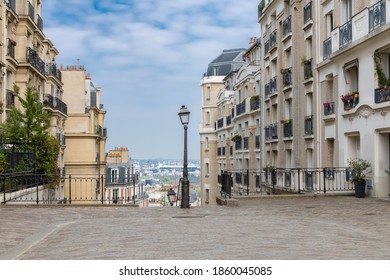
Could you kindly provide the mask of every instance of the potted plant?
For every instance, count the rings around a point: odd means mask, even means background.
[[[241,136],[237,134],[233,136],[231,140],[234,142],[238,142],[241,141]]]
[[[354,183],[355,187],[355,197],[361,198],[365,197],[366,177],[366,172],[369,167],[371,167],[371,165],[369,161],[359,158],[356,158],[352,159],[348,159],[348,162],[349,170],[351,173],[350,181]]]

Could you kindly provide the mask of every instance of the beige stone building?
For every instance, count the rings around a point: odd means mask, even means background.
[[[202,108],[201,123],[199,133],[200,133],[201,167],[202,172],[201,177],[201,200],[203,205],[216,203],[216,198],[219,194],[218,183],[218,175],[219,169],[217,157],[218,157],[218,148],[223,144],[218,141],[218,136],[216,132],[218,117],[221,118],[223,114],[228,113],[229,108],[225,108],[226,112],[218,112],[217,101],[220,92],[225,89],[224,79],[227,74],[238,69],[243,63],[242,56],[246,49],[233,49],[231,50],[226,50],[210,63],[206,72],[201,80],[201,88]],[[227,134],[225,140],[221,139],[221,141],[226,141]]]
[[[63,88],[64,92],[64,99],[68,106],[68,118],[65,127],[66,149],[65,162],[66,174],[78,175],[97,176],[103,175],[105,171],[105,146],[107,134],[107,130],[104,126],[104,119],[106,112],[103,106],[100,102],[101,89],[93,83],[89,74],[87,74],[83,66],[68,66],[61,68],[61,71],[64,84]]]
[[[1,110],[0,121],[4,123],[13,105],[20,108],[20,106],[17,96],[23,96],[27,86],[33,87],[39,95],[41,101],[51,116],[51,122],[50,133],[57,138],[61,146],[58,162],[58,167],[63,175],[65,142],[64,139],[64,127],[67,116],[67,106],[63,99],[62,79],[61,74],[56,64],[56,58],[59,52],[48,38],[44,34],[42,14],[42,1],[38,0],[10,0],[0,2],[1,17],[0,21],[1,25],[1,63],[0,87],[1,93],[0,98]],[[63,182],[60,182],[59,191],[55,196],[61,197],[63,193]]]
[[[65,125],[66,153],[64,158],[65,172],[66,176],[70,175],[74,177],[94,178],[96,182],[94,186],[89,187],[85,192],[91,192],[86,197],[91,200],[101,199],[104,185],[103,180],[97,179],[104,176],[106,163],[105,154],[105,149],[107,134],[107,130],[104,126],[104,119],[106,112],[100,101],[101,89],[93,83],[89,74],[87,74],[83,66],[68,66],[61,68],[63,82],[64,100],[68,106],[68,118]],[[72,196],[77,193],[72,191]]]
[[[262,9],[259,13],[259,21],[261,28],[261,38],[263,45],[262,73],[264,92],[264,131],[265,149],[264,154],[266,166],[286,169],[297,168],[303,168],[308,169],[318,167],[319,163],[319,115],[318,96],[316,86],[316,77],[313,70],[316,62],[316,41],[315,22],[313,18],[313,1],[294,1],[274,0],[272,1],[261,1]],[[285,177],[280,177],[277,184],[290,185],[295,181]],[[309,171],[304,179],[308,188],[312,183],[312,175]]]

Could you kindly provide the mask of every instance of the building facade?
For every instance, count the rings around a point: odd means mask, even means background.
[[[0,21],[1,25],[2,45],[0,48],[1,60],[0,91],[1,89],[0,102],[1,108],[0,121],[5,122],[12,107],[22,108],[17,96],[23,97],[27,87],[32,87],[39,95],[39,99],[50,114],[50,126],[49,133],[58,139],[60,146],[60,152],[58,160],[58,166],[63,176],[64,164],[64,155],[65,147],[64,128],[67,117],[67,105],[63,100],[63,85],[61,73],[56,64],[56,58],[59,53],[53,44],[44,34],[42,14],[42,1],[36,0],[10,0],[0,2],[1,17]],[[61,180],[56,196],[61,197],[63,194],[63,183]]]
[[[215,59],[208,65],[208,69],[201,81],[202,110],[200,130],[201,170],[201,191],[202,189],[201,197],[202,205],[211,204],[216,204],[216,198],[219,194],[218,183],[218,176],[219,168],[231,168],[224,163],[222,159],[218,159],[218,150],[224,147],[220,146],[226,144],[230,135],[223,136],[223,131],[218,135],[217,131],[218,119],[222,119],[224,115],[228,116],[230,107],[226,107],[224,112],[218,110],[217,101],[222,98],[220,94],[225,88],[224,77],[230,73],[237,70],[244,63],[242,57],[246,49],[234,49],[230,50],[225,50]],[[226,96],[227,100],[232,96]],[[218,165],[220,160],[221,166]]]
[[[142,207],[148,207],[148,198],[144,189],[144,185],[139,181],[139,174],[135,169],[134,165],[129,157],[128,148],[118,147],[109,151],[106,158],[107,163],[106,168],[106,178],[105,199],[108,204],[133,204]]]
[[[385,171],[389,167],[390,159],[390,115],[388,114],[390,106],[390,42],[390,0],[362,1],[340,0],[342,1],[322,1],[317,7],[316,13],[318,17],[318,39],[317,44],[320,51],[318,55],[318,70],[320,105],[323,106],[321,139],[322,149],[322,163],[331,166],[346,166],[350,158],[362,158],[371,162],[371,168],[367,179],[368,195],[375,197],[388,197],[390,193],[389,177]]]
[[[83,66],[69,66],[65,67],[61,67],[61,71],[63,83],[64,99],[67,104],[68,110],[68,118],[65,125],[65,129],[66,151],[64,159],[65,171],[66,176],[72,175],[76,177],[93,178],[100,178],[104,176],[106,167],[105,150],[107,135],[107,130],[104,126],[104,119],[106,111],[100,101],[101,89],[94,84]],[[101,199],[104,192],[101,181],[96,180],[96,189],[92,188],[88,191],[92,193],[88,196],[93,198],[90,200]]]

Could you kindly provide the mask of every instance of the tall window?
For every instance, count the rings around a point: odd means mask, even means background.
[[[118,183],[119,174],[119,170],[117,169],[111,169],[111,183]]]
[[[342,3],[342,23],[348,22],[352,17],[352,0],[343,0]]]

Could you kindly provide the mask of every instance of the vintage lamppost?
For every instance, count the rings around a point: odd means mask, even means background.
[[[190,207],[189,202],[189,186],[188,173],[187,152],[187,132],[189,120],[190,112],[183,104],[178,114],[180,118],[182,124],[184,128],[184,157],[183,170],[182,189],[181,204],[181,208],[188,208]]]
[[[173,205],[175,201],[176,195],[175,191],[171,188],[170,188],[167,193],[168,200],[171,206],[173,206]]]

